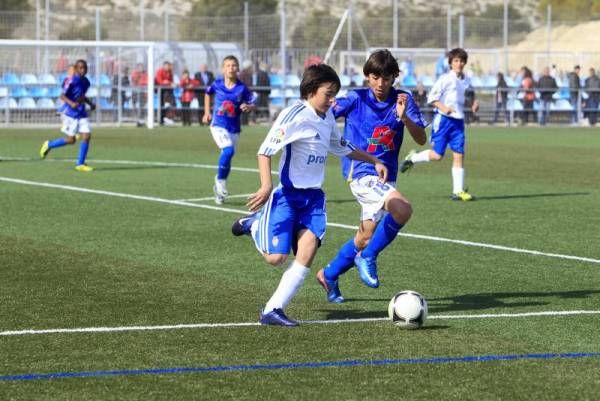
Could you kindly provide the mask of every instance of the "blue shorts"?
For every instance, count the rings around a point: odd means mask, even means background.
[[[449,146],[452,151],[456,153],[464,154],[465,135],[464,128],[464,120],[451,118],[441,114],[437,113],[433,119],[431,137],[432,150],[443,157],[447,146]]]
[[[325,194],[321,189],[302,189],[286,188],[279,186],[272,193],[270,198],[261,211],[258,228],[253,234],[253,238],[259,251],[269,254],[289,254],[291,249],[296,246],[295,242],[297,234],[301,229],[309,229],[319,240],[319,245],[325,234],[327,217],[326,219]]]

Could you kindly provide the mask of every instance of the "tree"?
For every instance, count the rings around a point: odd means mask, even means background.
[[[31,6],[26,1],[20,0],[0,0],[0,13],[2,13],[0,21],[0,37],[5,39],[12,38],[13,31],[21,25],[27,14],[27,12],[31,10]]]
[[[552,20],[565,20],[584,21],[600,18],[600,0],[541,0],[538,7],[541,15],[546,15],[547,6],[551,4],[552,10]]]

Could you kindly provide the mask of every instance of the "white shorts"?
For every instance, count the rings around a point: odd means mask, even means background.
[[[224,128],[216,126],[210,126],[210,131],[217,146],[221,149],[233,146],[235,149],[239,140],[240,134],[238,133],[230,133]]]
[[[384,205],[386,200],[391,192],[395,191],[395,182],[389,182],[382,184],[377,176],[366,176],[353,180],[350,184],[350,188],[353,194],[361,206],[361,221],[370,220],[377,222],[385,215]]]
[[[77,119],[67,116],[63,114],[62,119],[62,124],[61,132],[68,136],[74,136],[78,133],[90,133],[90,127],[88,118]]]

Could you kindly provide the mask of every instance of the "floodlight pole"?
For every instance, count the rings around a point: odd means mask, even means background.
[[[343,26],[347,19],[349,14],[350,14],[350,10],[346,9],[339,23],[336,31],[327,51],[323,61],[325,63],[327,63],[329,59],[343,28]]]

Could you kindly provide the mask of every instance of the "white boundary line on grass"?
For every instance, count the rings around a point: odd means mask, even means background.
[[[172,200],[156,197],[137,195],[107,191],[90,189],[72,186],[33,181],[4,177],[0,176],[0,182],[4,182],[72,191],[125,198],[149,201],[174,205],[192,207],[236,213],[241,214],[247,214],[249,211],[194,203],[178,200]],[[403,233],[397,234],[404,237],[451,243],[476,247],[483,248],[507,251],[517,253],[571,260],[596,264],[600,264],[600,259],[552,253],[548,253],[540,251],[490,244],[439,237],[423,235]],[[336,223],[327,223],[328,226],[353,230],[357,230],[357,226],[348,225]]]
[[[85,333],[116,332],[145,331],[175,330],[184,329],[201,329],[260,326],[259,322],[242,322],[238,323],[220,323],[188,324],[143,326],[100,327],[77,328],[47,329],[38,330],[32,329],[8,331],[1,331],[0,336],[18,336],[31,335]],[[593,315],[600,314],[600,310],[575,310],[571,311],[549,311],[517,313],[481,314],[465,315],[430,315],[427,320],[473,319],[508,318],[533,317],[550,316],[550,317],[580,315]],[[386,318],[362,318],[358,319],[309,320],[301,321],[304,324],[333,324],[360,323],[389,320]]]

